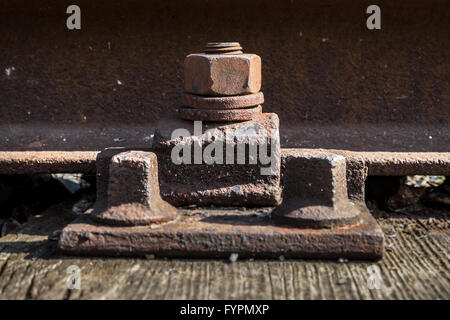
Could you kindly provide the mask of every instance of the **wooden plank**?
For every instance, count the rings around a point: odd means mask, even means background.
[[[373,262],[347,262],[341,263],[337,261],[271,260],[229,262],[221,260],[183,260],[108,258],[88,258],[63,256],[58,252],[56,244],[57,232],[75,217],[70,213],[71,203],[66,203],[51,208],[28,224],[17,233],[0,238],[0,299],[7,299],[235,299],[450,299],[449,253],[450,237],[445,217],[435,218],[437,227],[427,226],[428,231],[409,218],[390,219],[378,218],[387,235],[391,234],[393,226],[405,221],[415,225],[411,233],[396,231],[395,237],[387,237],[387,244],[393,251],[387,251],[383,260],[376,263],[380,268],[383,282],[381,290],[369,290],[366,284],[369,274],[366,269]],[[68,290],[66,283],[68,276],[66,270],[71,265],[78,265],[81,269],[81,290]]]

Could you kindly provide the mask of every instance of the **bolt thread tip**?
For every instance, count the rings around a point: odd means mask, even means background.
[[[237,42],[208,42],[205,47],[204,52],[208,54],[236,54],[243,53],[241,45]]]

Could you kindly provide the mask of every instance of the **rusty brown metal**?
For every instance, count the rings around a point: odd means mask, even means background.
[[[95,173],[95,165],[96,157],[98,152],[94,151],[39,151],[35,152],[31,151],[6,151],[0,152],[0,174],[19,174],[42,173]]]
[[[233,109],[250,107],[259,105],[264,103],[264,96],[262,92],[257,92],[257,93],[238,96],[220,97],[208,97],[190,94],[188,93],[183,93],[182,98],[182,102],[184,106],[200,109]]]
[[[329,149],[321,149],[297,148],[304,150],[317,150],[334,153],[342,155],[347,159],[361,159],[364,163],[363,167],[366,171],[367,175],[378,176],[397,176],[412,175],[416,174],[421,175],[439,175],[450,176],[450,152],[364,152]],[[100,151],[39,151],[0,151],[0,174],[56,173],[71,173],[75,172],[84,173],[95,173],[96,157]],[[149,143],[151,143],[152,139],[150,139],[146,143],[144,139],[138,140],[129,139],[128,143],[136,149],[150,149]],[[96,141],[101,148],[107,148],[108,144],[100,141]],[[63,150],[65,146],[54,144]],[[288,148],[281,148],[282,154]],[[123,150],[125,146],[115,147]],[[283,136],[279,137],[282,141]]]
[[[273,224],[270,215],[258,213],[227,210],[202,209],[196,210],[180,210],[181,214],[173,221],[154,228],[130,227],[115,227],[99,225],[90,219],[89,214],[81,217],[63,229],[58,247],[67,254],[88,255],[125,256],[142,256],[148,254],[154,254],[159,257],[172,257],[227,258],[233,253],[237,253],[239,257],[276,258],[282,255],[287,258],[358,259],[369,259],[376,260],[382,257],[384,249],[384,233],[365,207],[361,207],[361,223],[341,228],[309,229],[287,227]]]
[[[138,256],[148,254],[171,257],[226,257],[235,252],[241,257],[274,258],[282,255],[288,258],[316,258],[381,259],[384,249],[384,234],[363,203],[358,201],[351,204],[351,211],[347,205],[342,206],[342,201],[347,202],[345,159],[341,156],[318,151],[284,150],[283,169],[284,202],[292,209],[307,205],[311,210],[304,215],[282,221],[279,214],[289,214],[283,204],[273,212],[255,213],[250,211],[214,209],[182,210],[175,211],[160,199],[158,190],[157,165],[155,154],[147,151],[129,151],[118,148],[103,151],[97,158],[97,201],[93,212],[82,216],[63,229],[59,241],[59,248],[67,254],[121,256]],[[197,175],[203,171],[197,168],[195,172],[176,172],[175,165],[172,169],[162,168],[170,176],[191,180],[183,186],[182,180],[169,182],[170,187],[181,186],[180,195],[199,204],[219,204],[220,194],[207,194],[198,189],[190,194],[186,188],[200,188],[199,182],[191,179],[199,178],[203,184],[208,180]],[[231,189],[223,190],[223,198],[241,205],[253,197],[248,193],[239,198],[235,188],[237,181],[248,168],[244,166],[234,165],[231,169],[242,170],[239,174],[231,177]],[[209,181],[216,181],[214,172],[220,173],[215,166],[204,167],[208,172]],[[256,192],[257,186],[253,185],[248,188],[242,187],[247,192]],[[170,162],[158,155],[160,163],[167,166]],[[162,130],[171,132],[165,120],[162,124]],[[156,139],[162,143],[164,132],[160,131]],[[214,186],[204,186],[204,191],[218,190]],[[264,196],[254,203],[261,205],[266,197]],[[347,214],[357,211],[357,219]],[[248,182],[253,183],[260,179],[252,178]],[[150,224],[145,227],[135,227],[143,224]],[[325,207],[334,208],[330,210],[321,210]],[[357,165],[350,170],[359,170]],[[216,186],[225,186],[223,181]],[[312,179],[317,174],[320,178]]]
[[[318,151],[284,150],[283,169],[284,203],[295,206],[310,205],[312,216],[306,216],[274,221],[269,212],[255,214],[247,211],[203,209],[195,210],[175,210],[159,198],[156,155],[147,151],[131,151],[117,148],[104,151],[97,156],[97,200],[94,211],[79,218],[64,228],[59,239],[59,249],[68,254],[138,256],[148,254],[176,257],[227,257],[234,252],[243,257],[272,258],[282,255],[288,258],[318,258],[381,259],[384,248],[384,237],[383,232],[362,202],[355,202],[351,205],[357,214],[357,219],[349,218],[347,206],[342,206],[341,201],[348,202],[345,178],[346,169],[344,157]],[[190,194],[186,188],[200,188],[199,183],[192,180],[198,177],[202,183],[208,181],[197,174],[203,172],[198,167],[195,172],[176,172],[176,165],[172,169],[162,168],[170,176],[190,180],[183,188],[181,180],[169,182],[170,187],[181,186],[180,195],[191,198],[197,204],[219,204],[220,194],[207,194],[198,189]],[[239,198],[235,187],[244,172],[248,171],[248,167],[235,165],[230,168],[241,169],[239,174],[231,177],[231,189],[223,190],[223,198],[241,205],[253,197],[248,193]],[[204,167],[208,172],[209,181],[216,181],[214,172],[221,173],[214,166]],[[163,142],[164,131],[157,133],[156,141]],[[247,192],[256,192],[257,186],[253,185],[248,188],[242,187]],[[273,217],[277,211],[285,213],[283,205],[271,213]],[[165,120],[162,124],[162,130],[171,131]],[[171,163],[158,155],[161,164],[166,165]],[[254,203],[261,205],[266,197],[264,196]],[[205,185],[204,191],[218,189]],[[323,207],[336,207],[331,210],[322,211]],[[248,182],[253,183],[260,179],[252,178]],[[135,227],[143,224],[150,225],[145,227]],[[217,186],[224,186],[223,180]],[[168,197],[174,200],[172,192]],[[317,174],[320,179],[312,179]]]
[[[196,205],[201,206],[215,205],[220,206],[274,206],[280,204],[281,200],[280,171],[281,159],[279,145],[279,120],[277,114],[263,113],[249,121],[229,123],[225,122],[204,122],[202,132],[196,132],[194,123],[177,117],[163,117],[159,122],[155,132],[152,150],[158,155],[159,178],[161,185],[161,192],[163,199],[176,206]],[[210,130],[222,133],[222,137],[216,137],[214,143],[223,143],[222,163],[207,164],[203,161],[196,163],[192,151],[189,157],[190,163],[173,163],[172,158],[172,151],[174,147],[192,149],[192,145],[197,144],[202,153],[212,141],[206,133]],[[269,140],[265,152],[270,153],[275,168],[270,175],[261,175],[261,169],[271,165],[259,163],[250,164],[248,151],[252,136],[257,142],[266,139],[264,132],[273,139]],[[237,163],[238,142],[244,147],[245,157],[242,165]],[[171,136],[175,129],[184,129],[192,135],[181,138]],[[226,157],[228,147],[232,148],[232,158],[230,162]],[[227,141],[226,132],[233,136],[233,141]],[[249,137],[245,135],[253,130],[256,134]]]
[[[177,210],[165,201],[161,199],[159,187],[157,158],[154,153],[142,151],[133,151],[124,151],[114,155],[110,159],[108,168],[109,172],[107,183],[107,198],[98,198],[95,206],[95,210],[92,214],[92,218],[103,224],[123,226],[131,226],[156,224],[166,222],[174,219],[177,215]],[[105,183],[105,180],[101,179],[96,182]],[[98,169],[103,170],[102,165]],[[100,188],[106,189],[106,185]],[[108,157],[104,158],[107,162]]]
[[[445,1],[426,2],[415,0],[404,3],[381,0],[378,4],[383,8],[383,32],[367,30],[363,22],[364,7],[358,2],[346,0],[337,4],[328,0],[306,5],[302,2],[264,0],[256,10],[253,1],[241,0],[238,11],[233,3],[213,2],[204,10],[202,1],[160,3],[156,2],[92,2],[81,0],[78,4],[89,13],[83,20],[83,31],[69,32],[61,27],[60,13],[65,9],[57,0],[50,0],[43,10],[36,2],[24,6],[19,0],[0,4],[0,30],[5,31],[0,39],[1,93],[0,150],[76,151],[89,150],[96,152],[107,146],[148,147],[157,120],[162,115],[175,110],[179,103],[178,95],[182,88],[182,58],[193,48],[193,38],[203,43],[208,38],[239,39],[250,52],[258,52],[264,61],[266,103],[265,110],[278,113],[282,121],[281,142],[284,147],[324,149],[347,158],[347,194],[352,201],[363,199],[363,182],[367,175],[439,174],[450,175],[450,115],[447,72],[449,63],[447,58],[449,21],[446,15],[449,4]],[[1,153],[0,170],[14,173],[64,171],[92,171],[94,158],[65,153],[50,159],[48,154],[33,152],[22,155]],[[236,72],[238,81],[231,81],[228,89],[202,84],[203,89],[212,91],[215,96],[228,96],[218,91],[245,92],[246,66],[238,66]],[[232,54],[209,54],[209,56],[228,56],[228,60],[242,55],[237,45],[214,44],[206,50]],[[317,29],[317,21],[330,21],[325,25]],[[146,19],[130,19],[145,12]],[[234,18],[226,21],[220,18],[227,13]],[[101,177],[109,182],[109,171]],[[17,16],[28,23],[16,23]],[[29,39],[25,45],[16,39]],[[126,24],[128,28],[115,28],[120,24]],[[213,74],[220,77],[220,67]],[[103,161],[99,154],[97,166]],[[202,21],[202,28],[198,29],[198,21]],[[162,181],[167,189],[171,186]]]
[[[215,122],[243,121],[247,121],[253,119],[262,113],[262,108],[259,104],[258,106],[248,108],[232,109],[200,109],[184,107],[179,107],[178,112],[179,116],[183,119],[190,120],[199,120]]]
[[[237,54],[242,53],[242,49],[241,45],[237,42],[208,42],[205,47],[204,52],[210,54]]]
[[[236,43],[230,43],[230,46],[225,46],[223,53],[221,48],[206,49],[204,54],[190,54],[185,58],[184,65],[184,88],[185,92],[203,96],[230,96],[250,94],[259,92],[261,87],[261,58],[255,54],[244,54],[234,50],[241,47],[233,45]],[[231,47],[231,51],[227,50]]]
[[[179,104],[179,94],[183,89],[183,57],[211,39],[236,39],[245,45],[245,51],[257,53],[263,60],[265,111],[278,113],[281,123],[281,142],[283,148],[321,148],[373,153],[380,160],[377,172],[394,175],[399,167],[414,173],[414,166],[426,175],[426,166],[418,166],[428,154],[435,159],[450,151],[450,103],[448,91],[448,32],[450,25],[447,0],[424,1],[412,0],[406,2],[382,0],[376,3],[382,8],[382,31],[368,30],[365,25],[365,7],[358,1],[345,0],[337,2],[329,0],[314,2],[261,0],[257,7],[252,0],[240,0],[238,11],[235,2],[210,2],[206,11],[202,0],[160,2],[155,0],[143,1],[96,1],[80,0],[76,3],[88,13],[82,17],[82,31],[67,31],[61,14],[67,8],[58,0],[48,0],[44,9],[38,2],[3,1],[0,7],[0,67],[0,150],[46,151],[98,151],[111,146],[141,146],[146,144],[144,139],[152,133],[159,118],[168,113],[174,114]],[[445,170],[445,164],[436,162],[435,172]],[[396,164],[396,159],[405,159],[404,165]],[[412,156],[404,157],[400,152],[410,152]],[[328,21],[318,27],[317,21]]]
[[[184,76],[185,92],[182,97],[183,107],[178,108],[178,113],[181,118],[187,120],[199,120],[217,122],[228,121],[248,121],[262,113],[261,105],[264,101],[264,96],[260,91],[261,83],[261,58],[254,54],[242,54],[240,43],[234,42],[228,43],[208,43],[205,50],[205,54],[190,54],[185,58],[184,67]]]
[[[356,223],[360,218],[360,207],[349,201],[347,189],[346,170],[346,159],[339,155],[317,151],[290,150],[284,150],[282,163],[284,174],[282,179],[283,191],[283,203],[276,208],[272,214],[274,220],[287,225],[308,228],[328,228]]]

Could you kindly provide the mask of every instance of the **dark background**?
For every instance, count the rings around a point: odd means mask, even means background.
[[[215,1],[111,1],[97,0],[55,1],[8,0],[0,2],[0,132],[12,135],[1,147],[11,149],[33,142],[33,128],[49,129],[52,125],[79,128],[147,127],[150,131],[162,114],[173,113],[179,104],[183,78],[183,61],[186,54],[201,51],[207,41],[239,41],[246,52],[260,54],[263,64],[263,90],[266,100],[263,111],[277,113],[281,120],[282,132],[297,138],[308,136],[301,142],[283,142],[287,145],[313,147],[337,147],[366,150],[372,142],[377,150],[405,148],[411,151],[448,151],[450,122],[449,1],[375,1],[381,8],[381,30],[370,31],[366,27],[366,8],[374,1],[251,1],[247,0]],[[317,136],[331,125],[335,133],[361,130],[366,147],[358,146],[357,135],[351,136],[352,142]],[[81,30],[69,31],[66,27],[66,7],[74,3],[81,7]],[[381,141],[386,134],[395,136],[400,127],[402,137]],[[16,69],[8,77],[4,70],[12,66]],[[380,133],[380,139],[373,140],[371,131]],[[405,142],[409,130],[414,137]]]

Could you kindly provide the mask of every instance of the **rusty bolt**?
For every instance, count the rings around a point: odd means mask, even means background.
[[[240,45],[235,41],[230,43],[208,43],[205,49],[205,53],[191,54],[187,56],[184,63],[185,91],[192,94],[208,96],[226,96],[250,94],[260,92],[261,84],[261,59],[258,55],[252,54],[244,54]]]
[[[242,48],[238,42],[210,42],[205,46],[205,50],[204,48],[205,53],[218,54],[234,54],[243,53]]]
[[[264,96],[262,92],[258,92],[258,93],[239,96],[215,97],[206,97],[197,95],[193,95],[188,93],[184,93],[182,97],[182,102],[184,106],[200,109],[234,109],[250,107],[259,105],[264,103]]]

